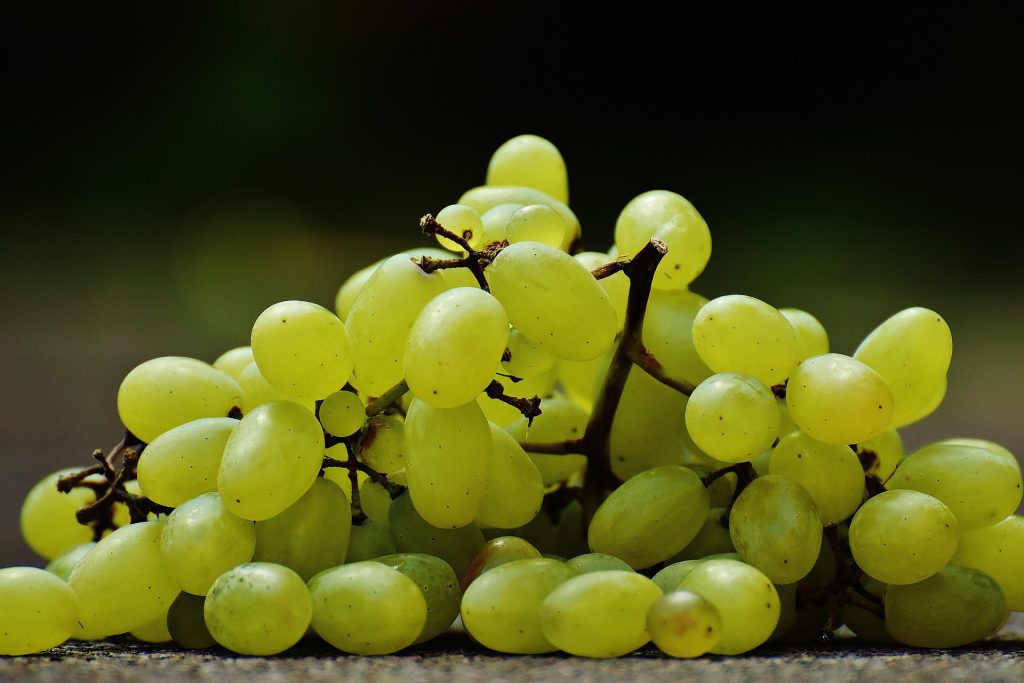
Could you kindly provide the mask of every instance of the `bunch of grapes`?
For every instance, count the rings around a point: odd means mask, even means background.
[[[992,636],[1012,610],[1024,610],[1024,518],[1013,515],[1022,496],[1020,466],[1009,450],[985,440],[954,439],[933,443],[905,457],[898,429],[928,416],[943,399],[953,345],[942,316],[920,307],[898,312],[869,333],[852,356],[830,352],[826,330],[811,314],[736,294],[708,300],[688,288],[711,257],[710,230],[691,202],[668,190],[643,193],[622,209],[610,253],[579,251],[581,225],[569,207],[565,163],[551,142],[523,135],[500,146],[491,159],[486,182],[420,224],[438,245],[399,253],[359,271],[340,286],[334,312],[313,303],[288,301],[269,306],[253,324],[250,346],[232,349],[210,364],[182,356],[151,359],[127,373],[116,399],[125,437],[88,467],[54,472],[29,492],[20,518],[24,538],[50,565],[0,569],[0,654],[36,653],[71,639],[97,640],[126,632],[141,640],[264,656],[282,652],[309,635],[351,654],[385,654],[431,640],[460,621],[472,639],[498,652],[620,657],[650,642],[673,657],[744,653],[769,641],[804,642],[831,636],[843,624],[865,641],[943,648]]]

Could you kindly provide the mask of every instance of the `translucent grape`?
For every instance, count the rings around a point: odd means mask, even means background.
[[[509,185],[530,187],[544,192],[564,203],[568,203],[568,183],[566,166],[563,158],[557,147],[544,138],[534,135],[525,134],[514,137],[502,144],[493,154],[488,166],[486,185]]]
[[[684,290],[662,291],[657,290],[651,293],[643,325],[643,339],[645,347],[657,358],[663,372],[673,379],[696,386],[713,374],[696,351],[692,331],[693,323],[698,312],[708,302],[703,296]]]
[[[381,414],[370,418],[367,422],[367,429],[361,443],[360,460],[376,471],[387,474],[403,469],[406,465],[404,445],[404,423],[398,415]]]
[[[671,592],[677,590],[682,580],[686,576],[698,566],[708,560],[699,559],[680,561],[669,564],[655,574],[652,579],[659,588],[666,594]]]
[[[480,548],[484,545],[485,541],[478,527],[473,524],[454,529],[440,529],[432,526],[420,516],[413,504],[409,493],[404,493],[394,500],[390,512],[389,522],[397,550],[402,553],[417,552],[433,555],[445,560],[451,566],[458,576],[463,576]]]
[[[528,241],[542,243],[559,249],[564,241],[565,227],[563,219],[553,208],[540,204],[522,206],[510,216],[506,225],[506,239],[511,243]]]
[[[1013,611],[1024,611],[1024,517],[1013,515],[996,524],[962,533],[957,551],[952,560],[955,564],[975,568],[989,575],[999,583],[1004,592],[1008,608]]]
[[[414,644],[425,642],[445,632],[459,615],[461,593],[458,580],[453,570],[445,561],[431,555],[416,553],[402,553],[379,557],[374,560],[395,569],[409,578],[419,587],[425,600],[426,608],[426,619],[423,627]]]
[[[506,237],[505,230],[508,220],[515,211],[521,208],[522,204],[516,203],[508,203],[494,206],[481,214],[481,218],[483,225],[483,245],[504,241]]]
[[[315,412],[315,400],[290,396],[272,386],[263,376],[254,361],[242,371],[238,379],[239,384],[243,391],[244,396],[243,403],[243,412],[247,414],[260,405],[274,401],[287,400],[292,401],[304,407],[311,412]]]
[[[709,601],[697,594],[687,591],[675,591],[662,596],[652,605],[647,617],[647,627],[653,641],[661,651],[673,657],[690,658],[701,656],[717,644],[722,628],[722,620],[717,608]]]
[[[318,416],[323,427],[329,434],[339,437],[344,437],[352,435],[362,427],[366,419],[365,406],[358,394],[348,391],[338,391],[325,398],[321,404],[318,412]]]
[[[95,542],[88,542],[73,546],[47,564],[45,569],[59,577],[66,582],[75,568],[79,564],[81,560],[96,544]]]
[[[337,292],[335,299],[335,312],[341,320],[346,321],[352,305],[364,286],[383,261],[376,262],[357,271],[346,279]]]
[[[618,323],[620,327],[624,324],[630,282],[625,273],[620,272],[597,281],[610,299],[618,317]],[[598,252],[581,252],[573,255],[573,257],[591,271],[614,260],[606,254]],[[655,298],[656,292],[652,292],[651,299]],[[648,315],[650,315],[651,308],[649,303],[648,310]],[[645,327],[645,342],[647,340]]]
[[[836,524],[850,517],[860,505],[865,495],[864,471],[857,456],[848,446],[822,443],[801,432],[793,432],[781,439],[774,449],[770,463],[770,474],[780,475],[801,485],[810,495],[824,524]]]
[[[40,652],[61,644],[71,636],[77,625],[79,611],[75,593],[64,581],[49,572],[34,567],[10,567],[0,569],[0,604],[3,608],[0,612],[0,656],[15,656]]]
[[[632,567],[619,558],[603,553],[585,553],[572,558],[565,563],[579,574],[590,573],[600,571],[633,571]]]
[[[603,377],[608,364],[606,357],[600,357],[590,361],[580,362],[574,362],[562,360],[557,364],[557,378],[563,389],[573,402],[588,411],[592,410],[595,401],[598,381]]]
[[[516,536],[502,536],[489,539],[479,550],[463,576],[461,584],[464,588],[474,581],[477,577],[485,572],[512,561],[542,557],[540,551],[527,541]]]
[[[548,206],[559,213],[565,225],[565,237],[560,249],[567,252],[580,235],[579,220],[570,208],[563,202],[541,191],[529,187],[500,185],[488,185],[474,188],[463,194],[458,202],[475,208],[483,217],[490,209],[503,205],[513,205],[520,206],[540,204]],[[485,228],[489,238],[490,232]]]
[[[169,632],[167,624],[167,614],[162,614],[157,617],[146,624],[131,630],[130,635],[141,642],[154,644],[167,643],[173,640]]]
[[[491,527],[511,529],[524,525],[537,515],[543,502],[544,488],[540,472],[515,439],[499,427],[491,422],[492,452],[490,471],[482,504],[476,518],[477,522]]]
[[[57,482],[61,477],[78,472],[78,468],[68,468],[51,473],[34,485],[25,498],[20,511],[20,527],[22,536],[32,550],[47,560],[54,559],[71,548],[93,539],[92,528],[78,523],[75,512],[97,500],[95,494],[90,488],[74,488],[66,494],[57,491]]]
[[[542,413],[534,419],[531,426],[525,417],[521,417],[504,429],[519,443],[546,443],[580,438],[583,434],[588,418],[588,413],[571,400],[558,396],[542,401]],[[540,472],[545,486],[581,477],[586,465],[586,458],[581,455],[550,455],[527,452]]]
[[[687,403],[685,414],[686,427],[697,446],[712,457],[725,462],[740,462],[749,461],[769,448],[779,435],[781,427],[781,417],[775,398],[770,389],[753,376],[739,373],[719,373],[708,378],[695,388]]]
[[[510,352],[509,360],[502,361],[502,365],[508,373],[520,377],[534,377],[546,373],[551,370],[557,359],[540,345],[528,339],[517,328],[512,328],[509,334],[507,345]]]
[[[811,314],[803,310],[792,308],[784,308],[778,310],[790,323],[797,335],[799,351],[798,356],[800,361],[816,356],[825,354],[829,352],[829,340],[824,326]]]
[[[353,525],[346,559],[350,562],[369,560],[382,556],[396,553],[398,549],[395,538],[392,534],[388,521],[370,518],[357,525]]]
[[[446,229],[462,237],[475,249],[483,246],[484,231],[480,215],[471,207],[459,203],[441,208],[436,217],[436,221]],[[463,249],[455,242],[438,234],[437,240],[441,246],[451,252],[462,253]]]
[[[389,517],[390,508],[392,501],[390,494],[386,488],[377,482],[368,479],[359,485],[360,502],[363,512],[368,516],[378,520],[387,521]]]
[[[139,460],[137,474],[139,483],[146,496],[160,505],[175,507],[186,501],[216,489],[217,477],[227,441],[240,422],[234,418],[205,418],[186,423],[165,432],[146,447]]]
[[[173,602],[168,610],[166,621],[168,631],[173,641],[179,646],[190,649],[203,649],[213,647],[217,643],[206,626],[204,615],[205,596],[198,596],[182,592]]]
[[[224,372],[237,381],[242,371],[254,360],[251,347],[247,346],[232,348],[220,355],[213,363],[213,367]]]
[[[862,460],[866,458],[868,463],[865,467],[865,474],[872,475],[882,482],[886,482],[890,477],[904,457],[904,452],[902,440],[897,430],[888,428],[875,438],[857,444],[857,451]]]
[[[700,530],[687,546],[668,561],[677,561],[693,559],[700,559],[710,555],[736,552],[728,528],[727,507],[715,507],[708,510],[706,518]]]

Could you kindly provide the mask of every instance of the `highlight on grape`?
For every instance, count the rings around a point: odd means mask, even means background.
[[[333,310],[302,300],[274,303],[255,320],[248,346],[231,349],[212,362],[167,355],[128,371],[115,401],[125,434],[111,451],[96,450],[92,465],[55,471],[28,492],[20,517],[22,536],[49,565],[0,569],[0,656],[41,652],[71,639],[93,641],[120,634],[190,649],[220,646],[243,655],[273,655],[313,637],[349,654],[380,655],[423,643],[448,631],[457,620],[481,646],[503,653],[565,652],[584,657],[621,657],[652,642],[669,657],[742,654],[769,642],[804,643],[831,638],[843,626],[864,641],[944,649],[988,638],[1024,603],[1024,518],[1014,514],[1022,495],[1021,467],[1007,448],[981,439],[950,438],[905,455],[898,429],[927,417],[944,398],[953,338],[943,317],[923,307],[899,311],[869,332],[851,356],[831,351],[826,330],[812,314],[736,293],[708,300],[689,289],[712,255],[709,226],[691,203],[674,191],[646,191],[623,207],[609,252],[581,251],[581,227],[569,204],[566,165],[555,145],[527,134],[503,143],[490,159],[485,182],[418,223],[429,242],[364,267],[341,284]]]

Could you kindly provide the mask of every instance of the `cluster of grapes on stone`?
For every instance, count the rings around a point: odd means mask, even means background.
[[[981,439],[946,439],[905,455],[898,429],[928,416],[944,397],[953,344],[943,317],[922,307],[899,311],[868,334],[852,356],[831,352],[825,328],[811,314],[735,294],[708,300],[689,288],[711,257],[709,227],[691,203],[671,191],[648,191],[629,202],[617,219],[614,245],[608,253],[581,251],[580,223],[569,208],[566,163],[550,141],[522,135],[503,144],[491,158],[485,183],[419,224],[432,243],[374,263],[344,281],[332,311],[310,302],[287,301],[269,306],[253,324],[250,346],[231,349],[211,364],[182,356],[151,359],[127,373],[116,400],[126,435],[111,451],[94,451],[94,465],[53,472],[29,492],[20,517],[24,538],[49,565],[0,569],[0,655],[40,652],[70,639],[90,641],[128,633],[140,640],[263,656],[281,652],[309,636],[350,654],[386,654],[432,640],[458,622],[475,642],[501,653],[565,652],[590,658],[623,656],[650,642],[675,657],[745,653],[767,642],[813,642],[846,627],[863,641],[937,648],[960,646],[994,635],[1012,610],[1024,610],[1024,518],[1013,515],[1021,499],[1021,467],[1008,449]]]

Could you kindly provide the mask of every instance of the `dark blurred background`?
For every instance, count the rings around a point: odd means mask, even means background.
[[[924,305],[943,313],[954,333],[955,348],[947,401],[932,418],[905,431],[909,448],[946,435],[985,436],[1024,454],[1024,286],[1019,235],[1024,229],[1020,19],[994,3],[888,3],[882,11],[818,3],[753,11],[744,3],[676,3],[670,11],[636,2],[604,12],[553,2],[189,2],[93,3],[4,11],[3,134],[0,276],[4,307],[0,320],[0,565],[34,560],[17,533],[17,509],[30,484],[60,466],[88,463],[91,448],[113,445],[119,434],[114,401],[119,380],[138,361],[165,354],[209,359],[247,340],[250,323],[266,305],[285,298],[304,298],[331,306],[338,286],[355,269],[393,251],[422,242],[416,221],[483,181],[489,154],[506,138],[526,131],[547,136],[560,147],[569,165],[571,205],[583,222],[586,247],[605,250],[620,207],[639,192],[660,187],[679,191],[693,201],[713,229],[714,257],[693,288],[709,296],[738,292],[811,311],[829,327],[834,350],[849,353],[872,327],[904,306]]]

